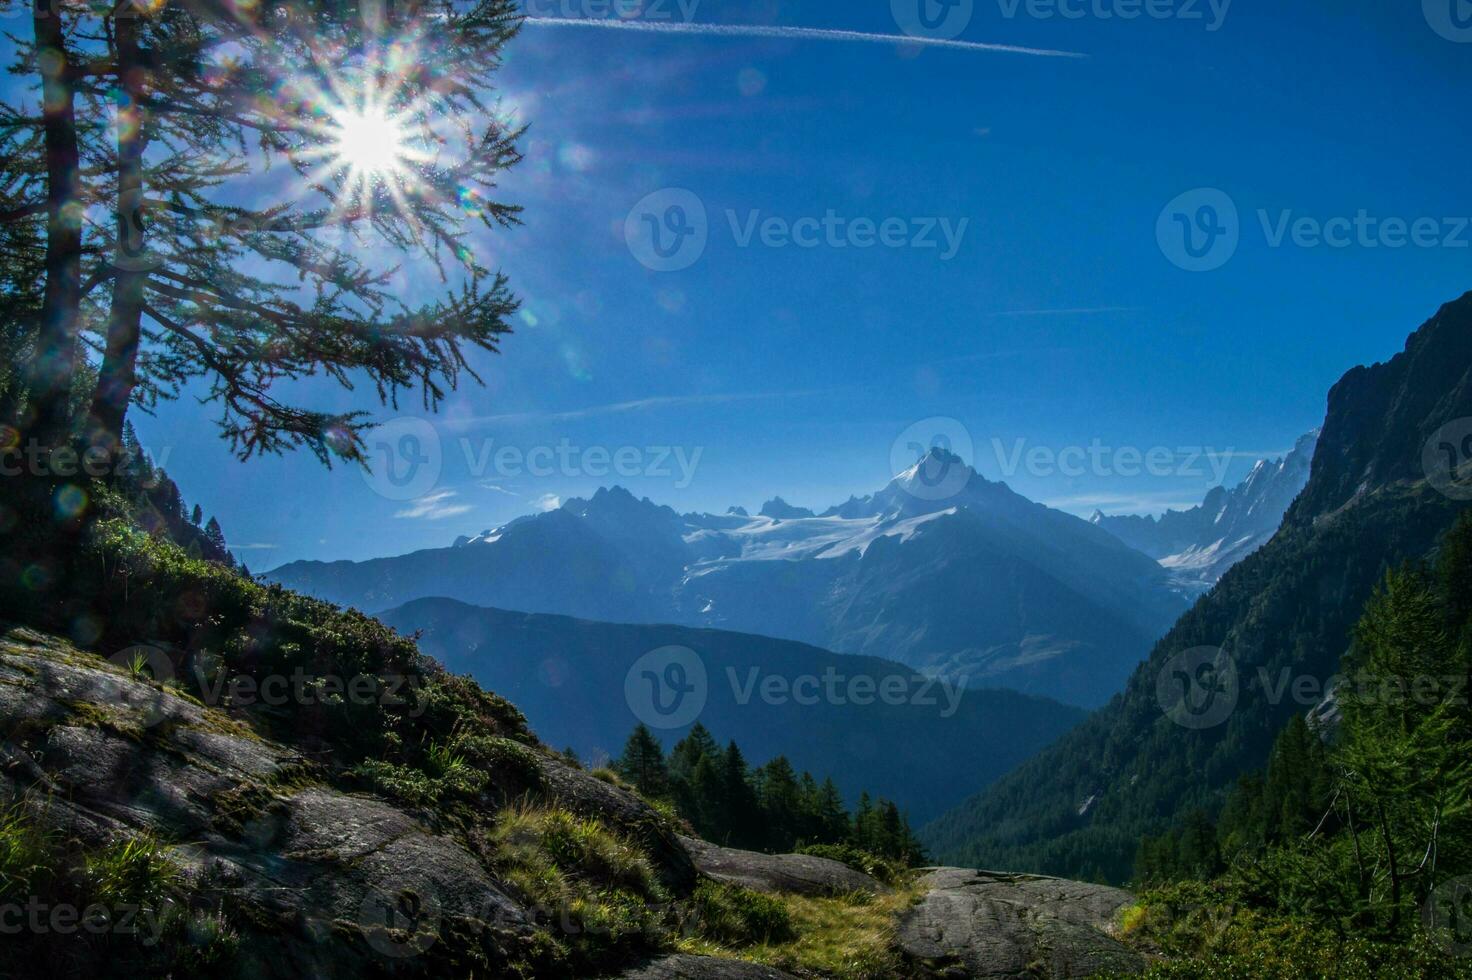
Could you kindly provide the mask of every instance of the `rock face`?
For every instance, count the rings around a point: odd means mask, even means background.
[[[1352,370],[1332,389],[1309,480],[1272,540],[1233,569],[1179,621],[1132,677],[1122,695],[1074,730],[977,796],[922,830],[922,841],[947,863],[1039,869],[1061,875],[1081,875],[1084,863],[1115,881],[1130,877],[1136,840],[1175,824],[1209,795],[1227,792],[1240,773],[1263,767],[1276,732],[1304,707],[1291,698],[1271,698],[1248,677],[1314,677],[1326,683],[1338,674],[1355,625],[1386,568],[1425,558],[1459,517],[1472,481],[1467,420],[1472,417],[1472,293],[1444,307],[1408,340],[1404,351],[1385,363]],[[1226,737],[1226,727],[1192,730],[1175,725],[1161,708],[1159,680],[1179,656],[1203,645],[1226,649],[1244,682],[1229,723],[1231,731],[1251,736]],[[1461,468],[1449,473],[1443,443],[1448,437]]]
[[[1125,543],[1159,561],[1179,586],[1194,594],[1208,590],[1233,566],[1265,544],[1276,532],[1286,512],[1307,483],[1319,433],[1317,429],[1300,438],[1292,451],[1280,460],[1259,460],[1247,478],[1236,488],[1214,487],[1201,505],[1185,511],[1168,511],[1162,516],[1106,516],[1097,510],[1090,521],[1120,538]]]
[[[451,828],[429,826],[423,818],[376,796],[341,791],[326,784],[319,766],[288,747],[265,740],[238,719],[165,689],[131,678],[127,672],[38,634],[15,629],[0,637],[0,804],[20,798],[48,826],[93,846],[142,833],[177,842],[170,855],[199,891],[238,911],[253,925],[241,943],[236,974],[253,978],[459,975],[537,961],[533,916],[508,895],[470,839]],[[547,756],[539,756],[547,797],[618,827],[631,827],[653,815],[642,801]],[[665,849],[653,852],[662,876],[677,888],[694,882],[694,868],[672,834]]]
[[[792,975],[775,969],[747,962],[688,955],[673,955],[656,960],[623,974],[620,980],[795,980]]]
[[[808,855],[769,855],[721,847],[694,838],[680,838],[681,842],[700,872],[716,880],[763,892],[782,892],[813,896],[832,896],[860,892],[877,893],[886,889],[878,881],[837,861]]]
[[[897,941],[900,951],[926,975],[953,978],[1032,977],[1081,977],[1107,972],[1129,973],[1144,967],[1144,959],[1112,936],[1120,911],[1134,901],[1132,894],[1116,888],[1042,877],[945,868],[931,872],[921,883],[929,891],[900,920]]]

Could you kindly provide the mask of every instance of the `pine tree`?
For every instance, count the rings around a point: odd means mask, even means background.
[[[316,374],[346,384],[365,378],[386,405],[413,388],[431,410],[471,367],[465,356],[474,349],[495,353],[515,305],[504,278],[484,267],[466,229],[515,224],[518,209],[489,199],[499,173],[516,162],[519,132],[487,108],[491,80],[518,25],[513,0],[349,6],[305,0],[250,6],[165,2],[155,5],[36,5],[35,43],[21,46],[17,68],[37,81],[40,111],[21,101],[2,107],[0,121],[29,151],[1,159],[0,187],[14,190],[5,223],[31,221],[45,227],[44,243],[29,249],[43,271],[25,374],[30,410],[14,413],[32,438],[53,447],[73,428],[84,336],[102,354],[98,383],[84,411],[94,443],[118,446],[129,402],[171,396],[192,379],[207,379],[223,435],[241,457],[304,446],[323,458],[364,459],[364,413],[320,411],[279,402],[280,381]],[[343,154],[345,135],[375,131],[399,153],[378,171],[366,172]],[[411,253],[440,278],[442,289],[419,303],[429,278],[417,279],[412,306],[396,266]],[[253,184],[250,202],[234,188],[269,163],[284,164],[285,180]],[[77,223],[78,210],[107,209],[114,222]]]
[[[204,529],[205,537],[211,547],[220,555],[228,554],[228,550],[226,540],[219,522],[212,516]]]
[[[818,793],[816,812],[819,828],[819,841],[826,843],[843,843],[850,838],[852,829],[849,817],[838,789],[831,778],[825,779]]]
[[[762,822],[763,817],[755,791],[750,781],[748,767],[744,757],[735,741],[730,741],[724,754],[721,779],[729,816],[730,840],[734,846],[761,849],[767,836]]]
[[[641,723],[632,732],[619,759],[614,764],[615,771],[645,796],[652,799],[664,799],[669,792],[670,780],[662,747],[647,726]]]
[[[672,776],[689,779],[701,759],[710,756],[718,756],[720,751],[711,733],[700,723],[696,722],[686,737],[678,742],[672,750],[669,759],[669,765]]]
[[[200,527],[203,519],[202,507],[197,503],[191,512],[190,523],[196,527]]]

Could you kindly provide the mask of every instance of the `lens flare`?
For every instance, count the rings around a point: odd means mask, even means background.
[[[408,153],[407,134],[401,121],[380,107],[366,107],[360,110],[342,110],[334,116],[335,139],[333,149],[336,158],[359,178],[371,180],[394,176],[403,172]]]

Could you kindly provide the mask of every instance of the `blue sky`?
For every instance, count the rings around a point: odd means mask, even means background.
[[[525,227],[482,235],[478,248],[509,275],[525,309],[501,356],[476,361],[487,383],[455,393],[437,417],[395,424],[384,443],[435,457],[437,473],[409,489],[300,456],[235,463],[213,433],[210,410],[187,398],[134,421],[144,441],[258,570],[299,558],[363,558],[437,545],[614,482],[685,511],[757,506],[772,494],[816,508],[880,488],[915,431],[969,442],[978,469],[1029,496],[1078,513],[1155,511],[1196,501],[1217,478],[1235,483],[1257,455],[1279,453],[1322,419],[1326,391],[1350,366],[1389,358],[1438,305],[1472,287],[1472,205],[1464,175],[1472,147],[1461,99],[1472,55],[1451,8],[1356,0],[1220,3],[1154,0],[1151,10],[1188,16],[1119,18],[1133,0],[1073,0],[1082,17],[1031,16],[1057,7],[975,0],[957,40],[1076,52],[1080,58],[704,29],[733,25],[899,34],[905,0],[839,3],[701,0],[688,21],[669,0],[644,16],[687,24],[680,32],[529,25],[508,53],[501,95],[532,127],[502,196],[526,207]],[[678,271],[652,270],[645,214],[669,228],[698,228],[705,247]],[[1235,228],[1197,271],[1172,228]],[[317,407],[361,407],[361,398],[319,385],[301,393]],[[598,0],[545,0],[536,13],[597,14]],[[1389,219],[1421,224],[1420,243],[1402,245]],[[1070,447],[1092,448],[1099,463],[1054,465]],[[1186,450],[1166,465],[1133,462],[1157,449]],[[413,398],[382,419],[419,414]],[[1321,228],[1345,247],[1315,242]]]

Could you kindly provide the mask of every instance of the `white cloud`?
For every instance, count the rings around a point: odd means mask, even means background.
[[[536,507],[543,512],[549,512],[557,509],[562,506],[562,500],[558,495],[549,493],[539,498],[536,502]]]
[[[446,489],[433,492],[410,502],[406,508],[395,513],[395,518],[414,519],[439,520],[466,514],[473,509],[470,505],[451,503],[457,495],[455,490]]]

